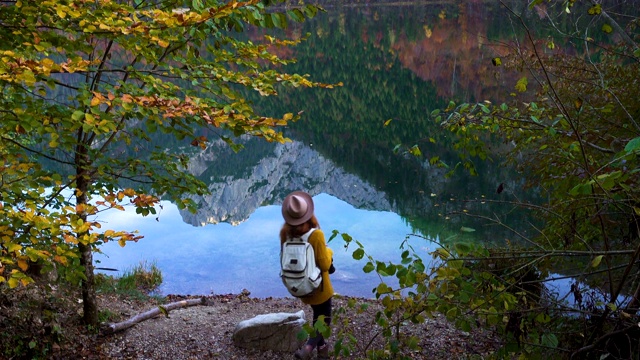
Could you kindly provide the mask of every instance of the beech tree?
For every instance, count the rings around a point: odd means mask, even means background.
[[[239,33],[248,27],[285,28],[290,20],[301,21],[314,16],[321,9],[312,5],[298,5],[294,8],[285,8],[282,0],[221,1],[217,0],[167,1],[157,0],[14,0],[0,2],[0,253],[0,282],[11,288],[27,285],[33,281],[28,269],[35,262],[49,269],[55,265],[66,280],[81,283],[85,323],[92,325],[98,322],[98,312],[93,285],[93,253],[99,244],[116,240],[122,245],[142,238],[137,233],[118,229],[103,229],[94,216],[105,209],[124,209],[125,205],[133,206],[140,215],[154,214],[160,198],[174,201],[180,208],[195,207],[184,195],[205,193],[206,187],[186,171],[189,152],[206,148],[208,141],[218,138],[238,149],[232,138],[242,135],[258,136],[268,141],[287,141],[278,128],[301,117],[296,110],[276,117],[259,115],[245,98],[246,91],[255,91],[264,96],[276,96],[280,87],[333,87],[309,79],[307,75],[289,74],[281,70],[293,60],[278,57],[277,48],[295,46],[301,39],[280,39],[266,35],[258,39],[239,40]],[[178,144],[178,151],[151,142],[155,133]]]

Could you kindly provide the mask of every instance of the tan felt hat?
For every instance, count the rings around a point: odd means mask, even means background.
[[[314,204],[311,196],[303,191],[296,191],[289,194],[284,200],[282,207],[282,216],[287,224],[295,226],[302,224],[309,220],[314,215]]]

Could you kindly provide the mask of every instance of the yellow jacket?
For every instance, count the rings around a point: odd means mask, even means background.
[[[300,298],[305,304],[314,305],[322,304],[334,295],[334,290],[330,280],[330,277],[328,272],[333,258],[333,250],[326,246],[325,238],[323,233],[320,229],[316,229],[307,240],[313,248],[315,255],[316,264],[320,269],[322,273],[322,282],[319,289],[310,296]]]

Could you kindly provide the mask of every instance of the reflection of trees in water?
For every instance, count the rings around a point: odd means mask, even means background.
[[[438,22],[437,35],[450,30],[460,34],[460,22],[466,22],[465,31],[486,32],[487,8],[477,13],[468,9],[472,6],[453,6],[444,20],[438,17],[443,8],[438,6],[400,7],[391,7],[371,9],[351,8],[334,9],[299,28],[288,30],[294,33],[310,33],[315,34],[296,49],[297,62],[288,71],[313,74],[313,78],[320,81],[342,81],[345,86],[329,91],[305,91],[292,94],[284,93],[276,99],[254,98],[269,113],[278,114],[288,107],[304,110],[303,120],[288,127],[287,134],[308,144],[347,171],[355,174],[385,193],[409,223],[424,234],[434,236],[459,229],[462,224],[477,228],[479,238],[484,231],[496,234],[498,226],[483,227],[479,218],[458,218],[451,216],[450,225],[442,221],[451,210],[462,208],[500,214],[502,205],[496,204],[452,201],[449,199],[464,200],[493,196],[500,182],[512,182],[513,172],[494,163],[482,162],[478,164],[479,176],[471,176],[461,170],[450,178],[444,177],[446,170],[428,165],[428,159],[437,156],[447,164],[456,164],[457,157],[447,136],[430,117],[430,111],[446,106],[439,94],[442,87],[450,88],[450,84],[440,84],[440,79],[451,79],[453,66],[443,65],[457,57],[466,58],[455,68],[479,89],[489,88],[488,83],[474,75],[483,72],[484,67],[468,55],[478,49],[476,37],[460,45],[428,38],[423,23],[430,21]],[[412,144],[417,140],[424,156],[419,159],[409,155],[396,154],[392,151],[397,144]],[[503,221],[524,221],[512,212]],[[439,59],[432,59],[429,52],[438,50]],[[412,67],[421,62],[423,67]],[[422,76],[431,73],[433,78]]]

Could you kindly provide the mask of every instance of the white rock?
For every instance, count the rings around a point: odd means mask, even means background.
[[[294,351],[300,347],[304,341],[297,338],[297,334],[301,331],[305,321],[305,315],[303,310],[296,313],[272,313],[260,315],[250,319],[244,320],[237,324],[233,334],[233,339],[234,345],[239,347],[264,350],[285,351]]]

